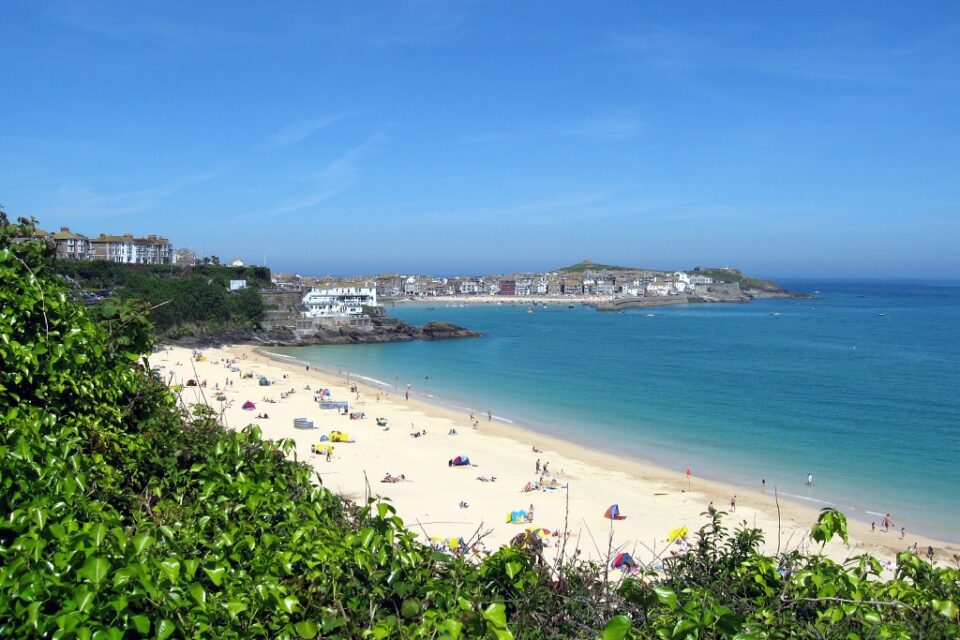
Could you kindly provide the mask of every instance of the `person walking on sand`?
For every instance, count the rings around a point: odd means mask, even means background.
[[[539,474],[541,466],[541,462],[539,458],[536,461],[536,467],[535,465],[536,473],[538,473]]]
[[[904,539],[905,535],[905,527],[901,527],[901,530],[899,539],[902,540]]]
[[[730,504],[731,512],[735,512],[736,510],[736,504],[737,496],[733,495],[730,501]]]
[[[487,413],[488,421],[492,421],[492,411],[488,409]]]

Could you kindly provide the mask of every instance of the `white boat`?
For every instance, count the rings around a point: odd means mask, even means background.
[[[779,317],[781,316],[781,313],[779,312],[771,312],[770,316]]]

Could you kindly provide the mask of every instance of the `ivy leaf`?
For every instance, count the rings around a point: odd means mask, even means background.
[[[283,609],[288,613],[293,613],[299,605],[297,597],[291,595],[283,598],[281,602]]]
[[[216,586],[221,586],[224,575],[226,571],[224,567],[217,567],[212,569],[204,568],[205,573]]]
[[[105,558],[94,556],[87,559],[82,568],[78,571],[78,575],[97,585],[105,578],[110,568],[110,564]]]
[[[319,630],[316,624],[312,621],[308,620],[304,620],[295,624],[294,626],[300,637],[306,640],[310,640],[318,635]]]
[[[192,583],[189,587],[189,591],[194,600],[202,607],[205,607],[206,601],[206,592],[202,585],[198,583]]]
[[[951,619],[957,617],[958,613],[958,606],[953,601],[947,600],[939,600],[935,599],[931,601],[933,606],[941,615]]]
[[[678,602],[676,593],[671,588],[659,586],[653,589],[659,601],[671,610],[676,610]]]
[[[620,615],[616,615],[608,621],[603,630],[602,640],[623,640],[631,626],[631,622],[626,616]]]
[[[168,619],[163,619],[157,627],[157,636],[158,640],[164,640],[173,634],[176,628],[173,622]]]
[[[141,614],[133,616],[132,619],[137,631],[140,635],[144,636],[148,634],[150,630],[150,619],[146,616]]]

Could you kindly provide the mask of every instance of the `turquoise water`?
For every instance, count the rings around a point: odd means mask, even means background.
[[[761,480],[800,500],[838,505],[849,515],[870,521],[889,511],[896,525],[960,541],[960,340],[960,283],[899,283],[789,282],[791,289],[820,292],[818,300],[762,300],[744,305],[702,305],[606,314],[581,306],[551,305],[529,314],[523,305],[448,307],[444,305],[397,305],[388,313],[416,324],[441,319],[485,332],[483,339],[276,349],[296,358],[370,377],[436,399],[493,415],[552,434],[678,471],[691,467],[695,474],[758,488]],[[814,486],[805,486],[806,473],[814,473]]]

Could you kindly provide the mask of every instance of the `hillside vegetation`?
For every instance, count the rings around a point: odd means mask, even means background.
[[[572,265],[558,269],[559,272],[581,274],[588,271],[640,271],[645,269],[595,263],[587,261],[583,261]]]
[[[107,289],[124,300],[145,302],[150,308],[150,318],[158,335],[164,337],[176,337],[220,330],[231,327],[252,328],[264,318],[264,305],[257,287],[270,285],[270,270],[265,267],[233,267],[214,265],[200,265],[185,267],[170,265],[133,265],[99,261],[54,260],[51,269],[82,289]],[[249,286],[236,292],[229,292],[229,280],[245,280]]]
[[[745,290],[757,290],[776,293],[784,291],[780,285],[772,281],[746,276],[738,271],[730,269],[712,268],[700,268],[699,273],[709,276],[718,281],[736,282],[740,284],[741,288]]]
[[[472,561],[422,546],[385,501],[347,502],[323,488],[309,466],[289,458],[292,442],[264,440],[255,426],[239,432],[225,429],[206,406],[183,407],[149,367],[150,324],[137,304],[106,305],[96,322],[85,307],[70,301],[41,242],[15,242],[30,229],[8,223],[0,211],[0,502],[0,637],[117,640],[127,638],[578,638],[603,639],[957,638],[958,569],[933,566],[913,554],[900,554],[896,580],[881,580],[878,561],[864,555],[842,566],[824,557],[792,550],[772,557],[757,552],[761,534],[743,522],[731,531],[718,513],[697,534],[692,552],[667,564],[664,572],[641,570],[621,580],[604,580],[606,569],[565,555],[560,563],[546,563],[537,543],[524,540]],[[845,533],[845,520],[837,511],[825,510],[810,537],[815,544]]]

